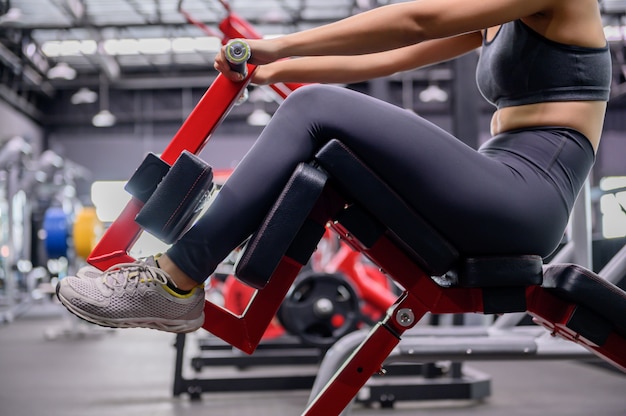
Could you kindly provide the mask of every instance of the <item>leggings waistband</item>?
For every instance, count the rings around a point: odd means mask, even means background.
[[[526,137],[528,134],[541,136],[545,138],[547,136],[540,133],[544,133],[554,137],[563,137],[571,140],[577,144],[582,149],[584,153],[592,156],[592,163],[595,162],[595,152],[590,140],[580,131],[569,127],[551,126],[534,127],[510,130],[496,135],[482,145],[479,150],[480,152],[484,148],[489,148],[496,144],[500,144],[502,140],[508,141],[512,137]]]

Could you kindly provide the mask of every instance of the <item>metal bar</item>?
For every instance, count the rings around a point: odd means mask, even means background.
[[[306,350],[294,347],[294,349],[288,350],[269,351],[269,350],[262,351],[258,350],[252,355],[233,354],[232,349],[219,354],[204,352],[199,356],[191,358],[191,364],[194,369],[199,370],[203,367],[213,366],[239,366],[243,367],[262,366],[295,365],[318,364],[320,360],[320,355],[318,351]]]
[[[419,300],[405,292],[388,312],[387,317],[373,328],[367,337],[354,352],[348,360],[329,382],[311,402],[303,414],[308,416],[337,414],[341,413],[373,374],[382,371],[382,365],[384,361],[398,344],[402,334],[420,320],[427,311]]]
[[[179,155],[185,150],[195,154],[199,153],[208,141],[211,135],[226,116],[248,84],[255,68],[249,64],[248,76],[244,82],[236,83],[230,81],[220,74],[206,92],[163,152],[161,158],[170,165],[174,163]],[[126,206],[120,215],[110,226],[92,252],[87,260],[91,264],[103,270],[116,264],[135,260],[127,253],[142,233],[141,228],[134,220],[143,204],[139,201],[133,198]]]
[[[180,154],[185,150],[198,154],[206,144],[213,133],[230,111],[249,84],[256,67],[248,64],[248,75],[243,82],[236,83],[230,81],[220,74],[216,78],[163,152],[161,158],[170,165],[174,163]],[[135,261],[128,253],[139,237],[142,231],[134,219],[143,205],[139,200],[132,199],[127,205],[117,219],[112,223],[96,246],[87,260],[91,264],[103,270],[116,264]],[[256,38],[260,37],[249,23],[231,12],[228,17],[221,22],[220,29],[225,35],[224,41],[232,37],[251,38]],[[299,84],[286,84],[277,86],[275,90],[280,94],[286,94],[301,85]]]
[[[230,311],[208,301],[205,302],[205,315],[211,318],[204,321],[203,328],[232,345],[247,353],[251,354],[257,347],[266,329],[270,323],[300,270],[303,266],[285,256],[265,288],[256,291],[243,315],[236,315]]]
[[[626,279],[626,245],[620,249],[603,268],[598,274],[608,281],[616,285],[620,283],[624,279]]]
[[[186,338],[186,334],[177,334],[175,341],[176,354],[175,359],[174,379],[173,388],[173,395],[176,397],[185,391],[184,381],[183,376],[183,366],[184,350]]]
[[[593,271],[591,227],[592,229],[591,218],[590,185],[588,180],[586,180],[578,197],[575,203],[571,219],[571,227],[572,239],[574,242],[574,263],[578,264]]]
[[[272,391],[309,390],[314,382],[315,373],[278,377],[276,375],[239,377],[204,379],[182,379],[180,383],[183,392],[188,392],[192,394],[215,392]]]

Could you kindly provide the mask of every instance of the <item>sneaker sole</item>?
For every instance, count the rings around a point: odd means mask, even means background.
[[[201,314],[200,317],[192,321],[184,320],[179,321],[165,320],[158,318],[146,318],[133,320],[125,319],[103,319],[100,317],[93,316],[83,311],[76,308],[65,298],[59,293],[60,285],[56,285],[56,296],[66,309],[74,315],[81,319],[90,323],[109,328],[146,328],[175,333],[188,333],[193,332],[201,328],[204,322],[204,310]]]

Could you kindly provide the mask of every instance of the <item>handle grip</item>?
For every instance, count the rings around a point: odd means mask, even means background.
[[[228,42],[225,50],[226,58],[230,65],[231,69],[247,77],[247,61],[251,58],[251,53],[249,45],[244,41],[239,39],[235,39]]]

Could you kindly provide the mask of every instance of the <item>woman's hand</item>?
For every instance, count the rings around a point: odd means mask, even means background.
[[[250,39],[241,39],[248,44],[250,48],[251,56],[248,62],[254,65],[263,65],[273,62],[277,59],[276,48],[272,40]],[[232,81],[241,81],[245,78],[243,75],[233,70],[226,58],[226,46],[222,46],[214,61],[214,68]]]

